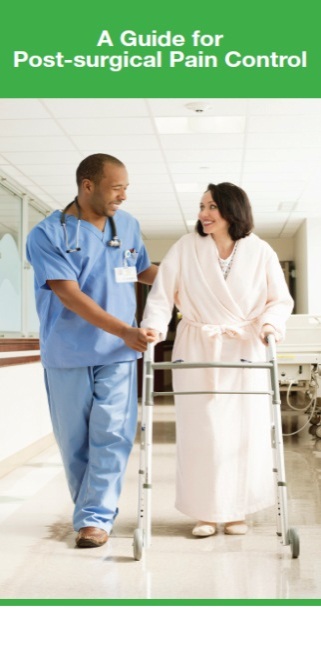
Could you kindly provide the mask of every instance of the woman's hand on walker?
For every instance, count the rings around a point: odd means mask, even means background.
[[[260,338],[264,345],[268,346],[267,337],[270,333],[274,336],[276,344],[279,340],[279,335],[275,328],[271,325],[270,324],[266,324],[262,326],[260,334]]]
[[[155,343],[159,342],[159,339],[160,335],[158,331],[154,329],[147,328],[146,331],[146,338],[148,343]]]

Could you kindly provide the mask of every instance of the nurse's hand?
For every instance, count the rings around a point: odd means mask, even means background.
[[[128,327],[122,335],[123,340],[127,346],[136,351],[142,352],[146,351],[148,343],[157,342],[158,334],[155,330],[139,328]]]
[[[269,334],[273,335],[275,339],[275,342],[278,342],[280,338],[279,334],[273,326],[268,324],[266,324],[262,326],[260,334],[260,338],[264,345],[268,345],[266,338]]]

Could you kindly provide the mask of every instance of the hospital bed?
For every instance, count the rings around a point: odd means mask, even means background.
[[[295,411],[304,413],[308,415],[308,422],[315,427],[315,434],[321,438],[321,408],[318,404],[321,396],[321,315],[303,314],[293,314],[287,322],[285,337],[281,344],[277,344],[278,373],[280,392],[286,392],[287,405]],[[302,407],[294,406],[291,401],[293,393],[300,391],[304,396],[304,402]]]

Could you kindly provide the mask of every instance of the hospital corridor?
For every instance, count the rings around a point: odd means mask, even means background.
[[[318,601],[321,597],[321,216],[321,99],[103,99],[0,99],[0,601],[114,601],[214,601]],[[136,543],[141,513],[141,427],[146,403],[153,408],[150,478],[143,483],[150,504],[151,544]],[[172,365],[167,371],[155,369],[153,384],[143,379],[143,355],[150,342],[155,343],[155,361]],[[262,374],[269,360],[269,336],[276,340],[275,387]],[[181,374],[189,360],[198,364],[195,379]],[[282,530],[291,527],[292,544],[284,544]],[[274,482],[285,505],[272,497]],[[271,459],[276,447],[280,458],[277,468]],[[211,362],[208,379],[203,362]],[[253,376],[255,362],[262,372]],[[192,397],[194,387],[203,398]],[[138,356],[138,383],[134,367]],[[277,407],[277,422],[270,412]]]
[[[321,441],[306,428],[299,435],[288,436],[307,420],[303,414],[297,418],[292,412],[284,413],[285,458],[288,487],[288,508],[290,525],[296,527],[300,538],[300,556],[296,559],[291,558],[290,546],[282,546],[276,532],[274,507],[249,518],[249,532],[244,536],[227,536],[220,527],[216,535],[205,538],[194,538],[191,533],[193,522],[174,509],[175,427],[173,406],[169,396],[167,401],[155,404],[152,506],[152,543],[139,562],[133,558],[133,533],[137,526],[138,494],[139,442],[135,443],[119,505],[120,511],[107,545],[94,549],[77,549],[70,518],[72,510],[59,453],[54,443],[33,458],[14,469],[0,480],[0,542],[1,548],[0,597],[11,599],[27,598],[38,599],[318,599],[321,593],[321,565],[319,556],[321,508]]]

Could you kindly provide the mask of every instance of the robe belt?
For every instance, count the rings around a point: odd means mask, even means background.
[[[241,322],[234,325],[230,325],[226,324],[218,325],[207,323],[193,321],[183,316],[183,321],[187,324],[193,326],[201,328],[209,337],[214,337],[221,336],[225,333],[228,337],[235,338],[242,338],[246,337],[247,333],[243,328],[256,322],[258,320],[256,319]]]
[[[222,360],[223,334],[231,338],[245,339],[248,335],[245,328],[251,325],[257,321],[257,317],[251,320],[241,321],[233,325],[225,324],[218,325],[207,323],[193,321],[183,316],[180,324],[184,323],[188,325],[200,328],[213,341],[213,345],[211,351],[211,360],[214,362],[218,362]],[[214,398],[218,396],[216,392],[221,389],[221,379],[218,369],[209,369],[206,376],[208,388],[212,392],[211,396]]]

